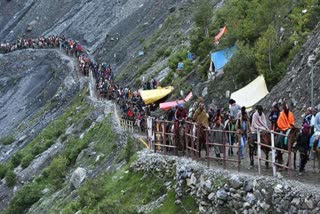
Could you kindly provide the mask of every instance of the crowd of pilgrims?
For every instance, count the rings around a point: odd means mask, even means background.
[[[70,56],[77,57],[80,69],[83,74],[88,76],[91,70],[96,82],[96,87],[101,97],[109,99],[114,99],[120,107],[122,114],[122,118],[130,120],[143,131],[146,129],[146,119],[156,107],[154,104],[150,105],[145,105],[140,95],[138,90],[134,90],[128,86],[121,87],[114,82],[112,67],[105,63],[99,64],[92,61],[79,43],[71,39],[67,39],[63,36],[41,36],[34,39],[19,39],[12,43],[8,42],[0,43],[0,53],[7,53],[18,50],[31,48],[36,49],[58,48],[62,49]],[[159,117],[163,120],[174,121],[188,120],[200,124],[202,128],[209,129],[235,131],[239,130],[238,134],[229,134],[227,138],[228,144],[234,144],[237,140],[240,145],[240,157],[244,158],[244,150],[248,137],[258,129],[278,130],[284,132],[294,126],[294,116],[284,104],[282,112],[275,103],[269,117],[265,117],[262,106],[257,106],[256,110],[249,116],[245,107],[241,107],[233,100],[229,100],[229,110],[225,111],[223,108],[216,110],[212,108],[206,109],[202,98],[201,97],[187,110],[182,103],[166,112],[166,116]],[[302,130],[307,129],[312,129],[309,134],[314,133],[317,141],[320,134],[320,114],[314,109],[308,108],[302,124]],[[152,79],[153,80],[144,82],[142,86],[144,90],[156,89],[158,84],[156,80]],[[300,165],[300,170],[303,171],[308,157],[304,156]],[[222,150],[218,148],[214,150],[219,158]],[[310,151],[309,144],[304,147],[305,154]],[[219,142],[222,142],[222,135],[217,134],[212,138],[220,138]],[[266,118],[270,120],[271,126],[268,126]],[[232,147],[230,148],[229,155],[233,155]]]

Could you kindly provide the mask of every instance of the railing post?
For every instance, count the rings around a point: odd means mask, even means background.
[[[157,135],[156,137],[157,123],[157,122],[155,119],[154,124],[154,151],[156,154],[156,149],[157,137],[156,139]]]
[[[200,125],[196,125],[197,129],[197,150],[196,148],[197,152],[197,159],[201,158],[200,157],[201,149],[199,144],[200,142],[200,138],[199,140],[200,136],[200,130],[201,132],[200,128],[201,129]]]
[[[223,161],[224,169],[226,169],[226,133],[224,129],[223,131]]]
[[[260,176],[261,174],[261,140],[260,131],[258,128],[257,133],[257,138],[258,154],[258,170]]]
[[[206,151],[207,149],[206,154],[207,158],[206,156],[207,160],[207,166],[210,167],[210,161],[209,157],[210,155],[209,140],[209,132],[208,127],[205,131],[206,137]]]
[[[288,170],[289,178],[291,178],[291,173],[292,165],[291,167],[292,163],[291,156],[292,145],[290,141],[288,140],[289,141],[288,144]]]
[[[179,123],[181,122],[177,121],[177,126],[175,130],[175,137],[174,150],[174,154],[177,155],[178,153],[177,147],[180,143],[181,141],[180,136],[181,138],[180,133],[180,129],[179,131],[180,127],[180,124]]]
[[[238,147],[238,172],[240,172],[240,166],[241,158],[239,157],[241,157],[240,153],[241,147],[241,143],[242,135],[241,134],[237,136],[239,136],[241,137],[237,140],[239,140]],[[237,134],[236,132],[235,134],[236,136]],[[242,151],[243,153],[245,152],[243,151]]]
[[[191,127],[192,127],[191,133],[192,131],[192,136],[191,143],[192,141],[191,146],[192,146],[191,155],[192,159],[194,159],[194,151],[195,147],[194,146],[195,136],[194,129],[195,125],[193,123]]]
[[[189,135],[188,123],[187,122],[184,124],[185,128],[185,154],[188,155],[188,133]]]
[[[165,126],[165,122],[163,122],[161,123],[162,135],[163,133],[162,142],[162,147],[164,151],[164,155],[165,154],[167,153],[166,140],[166,133]]]
[[[275,157],[275,151],[276,153],[275,149],[274,136],[274,132],[272,129],[271,134],[271,145],[272,149],[271,147],[272,151],[272,162],[273,176],[276,176],[276,172]]]

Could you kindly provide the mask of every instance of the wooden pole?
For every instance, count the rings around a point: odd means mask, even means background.
[[[258,170],[260,176],[261,174],[261,140],[260,131],[258,128],[257,133],[257,137],[258,153]]]
[[[276,153],[275,149],[274,136],[274,132],[272,129],[271,134],[271,138],[272,154],[272,162],[273,176],[276,176],[276,172],[275,157],[275,151]]]

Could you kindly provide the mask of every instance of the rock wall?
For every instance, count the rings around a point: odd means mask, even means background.
[[[296,55],[294,59],[290,65],[287,73],[282,79],[260,103],[268,109],[272,107],[272,102],[277,102],[281,103],[284,99],[285,100],[295,115],[296,117],[296,124],[299,125],[301,124],[303,118],[299,116],[305,112],[307,107],[311,106],[311,66],[307,64],[309,56],[313,54],[315,56],[314,67],[314,104],[320,109],[320,90],[319,86],[320,82],[319,76],[320,72],[319,64],[320,54],[320,23],[317,26],[309,36],[307,41],[302,48],[300,52]]]
[[[270,177],[258,177],[239,174],[232,174],[226,171],[210,169],[190,159],[182,158],[171,156],[163,156],[146,150],[139,153],[138,159],[131,166],[134,170],[151,172],[164,179],[174,179],[176,183],[175,187],[176,197],[175,203],[181,203],[181,198],[188,194],[195,198],[199,207],[199,213],[300,213],[298,214],[313,213],[315,214],[320,212],[320,190],[299,182],[277,179]]]

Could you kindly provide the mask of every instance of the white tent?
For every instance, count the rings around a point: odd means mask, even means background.
[[[266,96],[269,92],[267,88],[265,80],[263,76],[263,74],[244,87],[236,91],[231,94],[231,99],[234,99],[238,105],[242,106],[246,106],[244,107],[250,108],[257,103]]]

